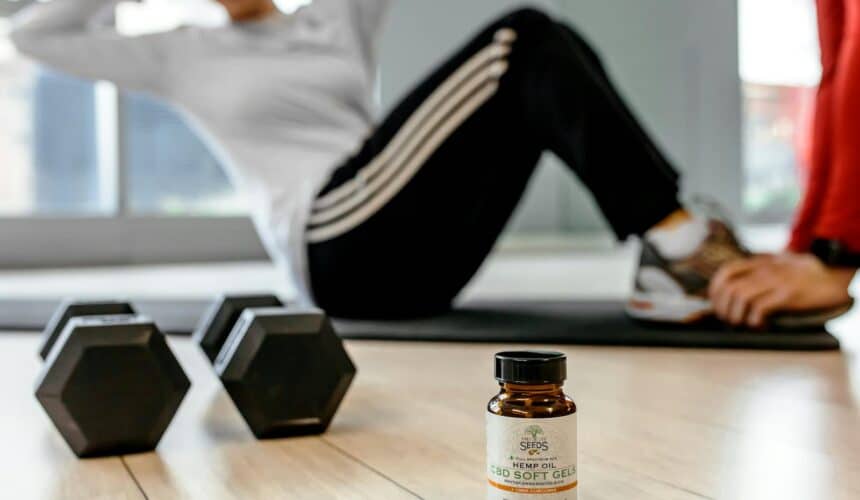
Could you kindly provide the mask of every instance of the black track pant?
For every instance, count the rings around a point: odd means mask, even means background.
[[[311,288],[318,305],[337,317],[392,318],[428,315],[445,311],[483,263],[519,202],[543,151],[555,152],[588,187],[619,238],[642,233],[678,208],[678,175],[631,114],[609,80],[596,54],[576,32],[539,12],[527,9],[510,13],[489,26],[425,80],[394,109],[356,155],[339,168],[315,202],[307,233]]]

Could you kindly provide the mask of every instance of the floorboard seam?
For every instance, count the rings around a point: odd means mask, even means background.
[[[679,485],[667,481],[629,468],[623,465],[610,460],[608,460],[598,455],[590,455],[607,463],[631,473],[634,473],[657,483],[662,484],[676,490],[682,491],[706,500],[716,500],[715,498]],[[589,455],[584,453],[580,452],[580,455]]]
[[[128,473],[132,479],[137,488],[143,496],[144,500],[150,500],[147,494],[127,463],[124,456],[119,456],[120,460],[123,466]]]
[[[331,442],[325,438],[321,438],[321,441],[325,443],[336,451],[353,460],[354,460],[375,473],[391,482],[409,494],[415,497],[423,500],[423,497],[418,494],[386,474],[364,461],[340,447]]]

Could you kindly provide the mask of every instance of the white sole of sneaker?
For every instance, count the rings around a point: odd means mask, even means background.
[[[713,310],[710,301],[695,297],[661,293],[645,292],[638,291],[633,293],[626,306],[626,311],[629,316],[635,319],[645,321],[667,323],[688,324],[697,322],[712,314]]]

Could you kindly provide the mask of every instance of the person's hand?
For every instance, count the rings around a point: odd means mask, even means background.
[[[718,318],[735,326],[744,325],[756,328],[764,327],[768,316],[776,312],[800,312],[842,306],[850,301],[848,289],[856,270],[847,268],[833,268],[825,266],[819,259],[810,254],[785,253],[774,255],[763,255],[727,263],[720,268],[710,283],[709,295]]]

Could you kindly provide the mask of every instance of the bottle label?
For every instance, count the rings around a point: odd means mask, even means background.
[[[487,412],[487,456],[488,500],[513,500],[537,498],[548,500],[577,500],[577,414],[551,418],[517,418],[500,416]]]

